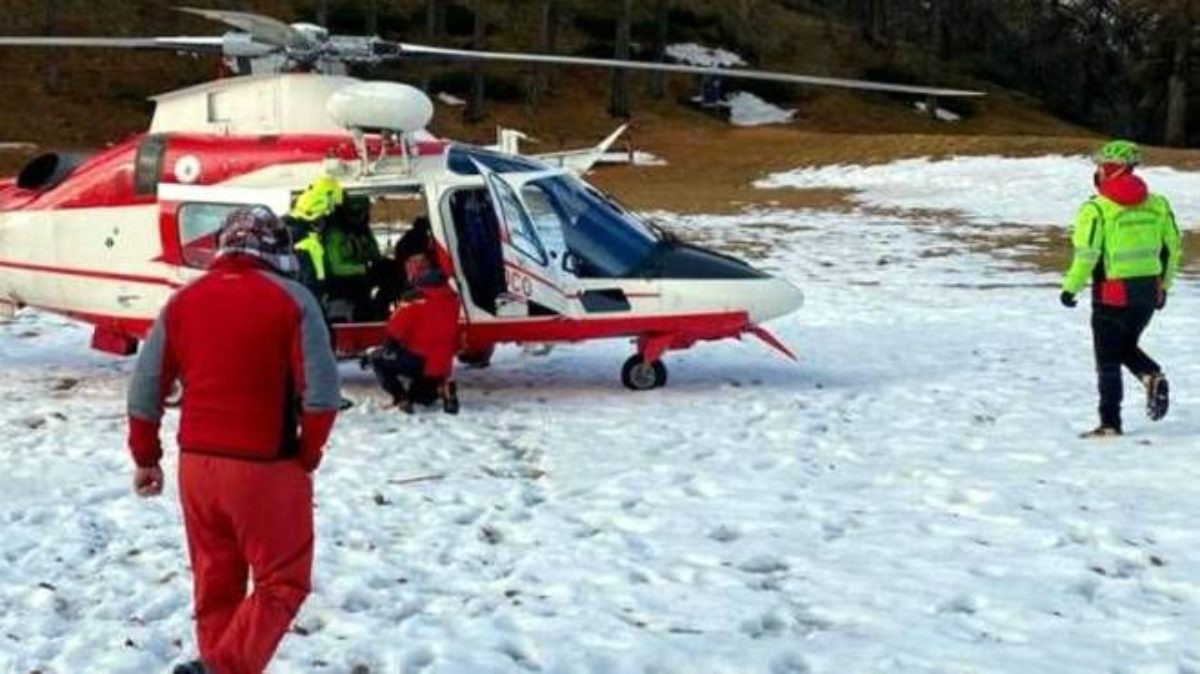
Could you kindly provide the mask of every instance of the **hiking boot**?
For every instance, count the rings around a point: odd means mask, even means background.
[[[1169,408],[1169,385],[1167,380],[1161,372],[1144,376],[1143,381],[1147,394],[1146,412],[1149,419],[1157,421],[1165,417]]]
[[[1113,437],[1117,437],[1123,434],[1121,430],[1111,426],[1101,425],[1090,431],[1081,434],[1079,438],[1088,439],[1092,439]]]
[[[456,415],[459,411],[459,402],[457,396],[457,387],[455,382],[450,382],[445,385],[443,400],[443,410],[445,414]]]
[[[178,665],[173,669],[173,674],[209,674],[209,671],[202,661],[196,660],[184,664]]]
[[[406,414],[410,415],[414,413],[414,405],[412,400],[406,397],[400,396],[394,398],[393,402],[395,407],[400,411]]]

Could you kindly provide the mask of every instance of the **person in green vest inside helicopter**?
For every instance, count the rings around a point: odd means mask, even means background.
[[[1160,365],[1141,349],[1138,342],[1156,310],[1163,310],[1181,261],[1181,236],[1167,198],[1150,192],[1145,182],[1134,173],[1142,158],[1137,144],[1117,139],[1102,146],[1094,156],[1096,195],[1084,203],[1077,213],[1072,236],[1075,257],[1062,283],[1060,299],[1064,307],[1076,307],[1076,297],[1090,281],[1092,285],[1092,308],[1091,323],[1098,379],[1100,425],[1082,437],[1118,436],[1122,434],[1121,406],[1123,394],[1122,367],[1128,368],[1146,389],[1146,413],[1151,420],[1161,420],[1168,412],[1170,387]]]
[[[373,277],[378,275],[378,267],[382,257],[378,242],[370,228],[370,214],[371,204],[368,196],[346,196],[330,218],[324,241],[325,246],[326,286],[331,303],[338,300],[348,303],[350,311],[350,319],[357,322],[385,318],[372,305],[372,294],[375,284]]]

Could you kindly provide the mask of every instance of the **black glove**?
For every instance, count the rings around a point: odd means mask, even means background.
[[[1073,308],[1077,306],[1077,302],[1075,294],[1064,290],[1060,295],[1060,301],[1063,306],[1069,308]]]
[[[1163,310],[1167,302],[1167,290],[1160,290],[1156,307],[1157,310]]]

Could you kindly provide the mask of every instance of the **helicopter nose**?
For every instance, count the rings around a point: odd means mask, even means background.
[[[756,282],[757,286],[751,296],[750,319],[755,325],[771,319],[787,315],[799,309],[804,304],[804,296],[802,291],[796,286],[784,279],[773,277]]]

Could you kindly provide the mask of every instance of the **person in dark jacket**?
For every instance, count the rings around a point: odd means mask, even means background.
[[[1117,436],[1123,433],[1121,409],[1123,395],[1122,366],[1130,370],[1146,388],[1146,414],[1156,422],[1168,413],[1169,387],[1161,367],[1141,349],[1138,342],[1156,310],[1162,310],[1179,267],[1181,252],[1180,234],[1167,198],[1150,192],[1145,182],[1133,172],[1140,162],[1140,150],[1134,143],[1119,140],[1107,143],[1095,154],[1096,169],[1094,180],[1098,193],[1079,208],[1072,236],[1075,257],[1063,281],[1060,299],[1064,306],[1076,307],[1076,295],[1092,281],[1092,333],[1098,378],[1100,425],[1083,437]]]
[[[412,289],[410,275],[406,270],[408,261],[418,255],[429,259],[437,259],[437,248],[428,216],[422,215],[414,219],[412,225],[392,247],[392,258],[383,258],[372,269],[373,284],[378,288],[375,298],[375,310],[385,317],[389,315],[392,305],[399,301],[404,294]]]
[[[451,380],[454,357],[459,349],[461,338],[459,323],[460,305],[458,295],[450,288],[444,275],[430,263],[427,257],[418,256],[424,263],[414,275],[412,291],[407,293],[386,326],[387,337],[384,345],[371,355],[370,362],[380,385],[392,396],[394,404],[406,412],[412,412],[414,402],[428,403],[440,395],[445,412],[455,414],[458,410],[456,386]]]
[[[431,222],[427,216],[422,215],[415,218],[411,227],[396,243],[393,251],[395,260],[402,270],[406,262],[413,256],[422,255],[432,256],[434,252],[434,240],[432,232]]]
[[[194,582],[196,632],[201,659],[176,667],[176,674],[261,674],[310,590],[314,535],[311,475],[319,465],[340,401],[338,373],[320,308],[310,291],[288,277],[297,267],[288,231],[268,209],[256,207],[234,210],[220,235],[218,255],[207,274],[177,292],[162,310],[142,348],[128,393],[129,445],[135,464],[134,489],[143,498],[160,494],[163,486],[159,432],[165,399],[177,381],[183,389],[178,436],[180,495]]]

